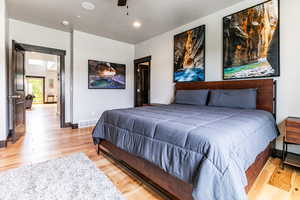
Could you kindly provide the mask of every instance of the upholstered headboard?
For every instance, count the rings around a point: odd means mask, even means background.
[[[276,83],[277,82],[272,79],[261,79],[257,80],[249,80],[227,81],[205,82],[192,82],[176,83],[176,90],[186,90],[209,89],[242,89],[257,88],[257,109],[259,109],[267,111],[273,113],[275,116],[276,112]]]

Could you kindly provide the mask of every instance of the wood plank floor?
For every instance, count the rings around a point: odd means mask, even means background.
[[[68,128],[64,129],[59,129],[59,119],[56,113],[56,105],[34,105],[33,109],[27,112],[27,134],[15,144],[8,144],[7,149],[0,149],[0,171],[3,171],[25,165],[42,162],[48,160],[64,156],[78,152],[83,152],[96,164],[99,169],[103,171],[124,195],[129,200],[135,200],[139,199],[148,200],[157,200],[164,199],[163,197],[119,166],[113,161],[96,153],[96,149],[92,142],[91,134],[92,128],[86,128],[73,130]],[[279,159],[270,159],[254,185],[248,194],[249,200],[300,200],[300,171],[288,167],[284,170],[292,170],[292,175],[291,183],[292,187],[289,192],[270,185],[269,181],[273,173],[280,163]]]

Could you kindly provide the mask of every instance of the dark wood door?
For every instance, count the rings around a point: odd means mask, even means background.
[[[11,92],[10,99],[12,107],[12,129],[13,127],[12,134],[12,138],[14,142],[24,135],[26,130],[26,119],[25,96],[25,53],[21,46],[16,43],[13,40],[12,47],[12,67],[10,68],[11,78]]]
[[[135,75],[136,81],[136,107],[142,106],[145,105],[150,104],[150,63],[144,63],[142,64],[137,64],[136,67],[136,73],[135,71],[136,77]]]

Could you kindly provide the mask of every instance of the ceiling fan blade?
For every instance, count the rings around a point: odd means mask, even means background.
[[[118,0],[118,6],[126,6],[127,2],[127,0]]]

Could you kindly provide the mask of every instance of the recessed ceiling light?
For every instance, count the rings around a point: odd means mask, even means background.
[[[140,28],[142,24],[140,22],[136,21],[133,23],[133,26],[136,28]]]
[[[78,14],[77,18],[81,18],[80,14],[79,16]]]
[[[68,26],[69,25],[69,21],[63,20],[65,21],[60,22],[63,24],[61,25]]]
[[[89,10],[94,10],[95,9],[95,5],[93,3],[89,2],[83,2],[81,5],[84,9]]]

